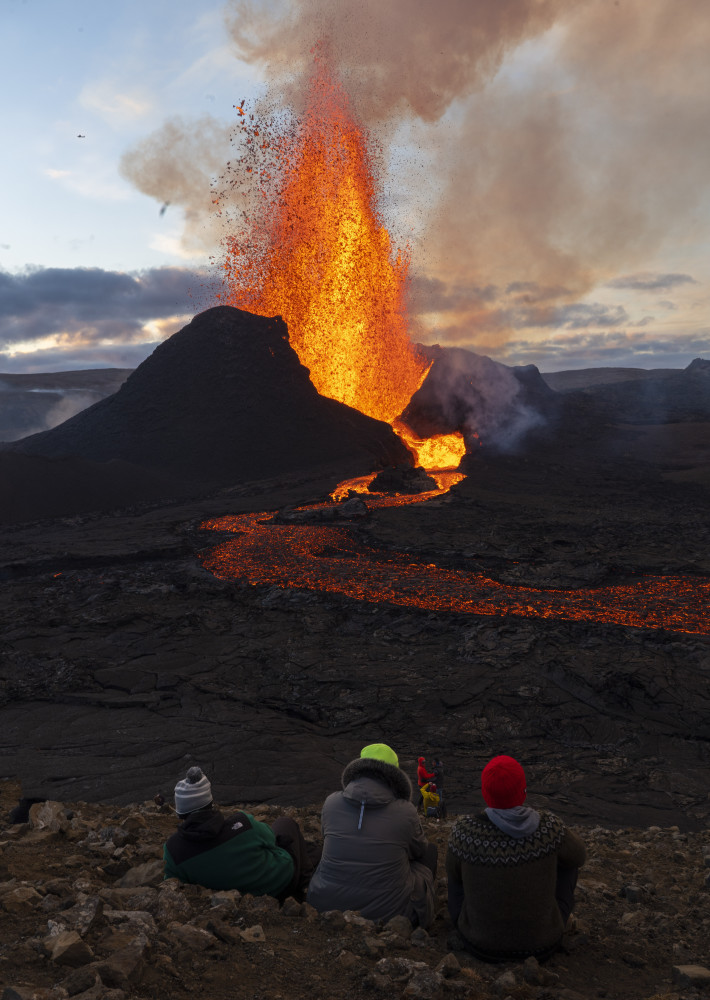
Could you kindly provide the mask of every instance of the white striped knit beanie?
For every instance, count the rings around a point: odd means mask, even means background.
[[[199,767],[195,766],[189,769],[185,778],[177,783],[174,790],[175,802],[175,809],[178,815],[184,815],[206,807],[212,803],[212,796],[211,783]]]

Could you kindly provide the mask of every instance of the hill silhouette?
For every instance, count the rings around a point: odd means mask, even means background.
[[[407,461],[410,456],[389,426],[343,404],[319,395],[288,341],[288,330],[281,317],[265,318],[223,305],[203,312],[161,345],[135,370],[115,394],[100,401],[55,428],[7,445],[0,457],[0,465],[7,465],[9,453],[57,459],[70,457],[90,463],[124,462],[162,477],[167,483],[197,483],[200,488],[328,466],[337,476],[359,475],[381,466]],[[14,464],[13,501],[13,507],[22,506],[25,479],[28,505],[35,510],[35,474]],[[122,501],[142,498],[145,474],[136,477],[136,490],[124,483]],[[106,483],[107,496],[98,496],[99,508],[111,503],[111,478],[96,471],[96,479]],[[154,498],[157,485],[151,480],[149,493]],[[51,495],[45,505],[51,514]],[[68,510],[65,496],[61,512]]]

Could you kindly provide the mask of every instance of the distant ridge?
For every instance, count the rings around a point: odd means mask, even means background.
[[[655,380],[694,371],[700,366],[710,364],[702,359],[696,359],[684,369],[663,368],[653,369],[610,367],[589,368],[546,373],[542,372],[542,377],[549,387],[558,392],[565,392],[605,385],[624,382]]]

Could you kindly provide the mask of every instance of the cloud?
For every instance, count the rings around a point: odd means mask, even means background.
[[[644,332],[623,330],[607,332],[590,331],[559,334],[542,342],[534,339],[516,338],[501,347],[497,345],[468,344],[469,349],[483,352],[506,364],[535,364],[542,372],[594,367],[653,368],[685,368],[695,357],[708,357],[709,329],[686,334],[679,333],[673,339],[662,339]]]
[[[85,86],[79,95],[79,102],[81,106],[97,114],[110,124],[125,126],[149,115],[152,110],[152,102],[147,93],[136,88],[128,92],[123,92],[116,81],[108,80],[101,80]]]
[[[146,342],[138,345],[118,345],[71,350],[42,350],[20,355],[11,355],[0,352],[0,371],[7,373],[29,373],[82,370],[105,367],[134,369],[153,352],[158,343]]]
[[[676,273],[668,273],[664,274],[658,273],[643,272],[636,274],[621,276],[606,283],[607,287],[619,289],[630,289],[642,291],[669,291],[680,286],[688,284],[697,284],[696,280],[688,274]]]
[[[92,268],[35,268],[16,274],[0,271],[0,360],[8,370],[27,370],[33,356],[40,352],[46,364],[68,361],[79,351],[85,367],[96,366],[85,362],[93,356],[105,358],[108,352],[131,350],[133,345],[142,345],[164,339],[185,324],[194,313],[214,303],[211,281],[207,275],[178,268],[159,268],[132,274]]]
[[[540,307],[517,309],[495,309],[476,317],[475,327],[470,324],[458,322],[433,332],[433,336],[440,342],[449,342],[459,345],[464,341],[470,341],[473,335],[502,332],[513,338],[516,332],[529,329],[542,330],[585,330],[591,328],[616,328],[631,321],[624,307],[617,306],[612,307],[596,303],[589,304],[579,303],[573,305],[547,308]]]
[[[44,170],[44,174],[52,179],[59,179],[70,176],[71,172],[67,170],[63,170],[51,168],[47,168]]]
[[[528,329],[550,330],[559,329],[613,328],[633,322],[624,306],[593,302],[574,302],[559,305],[555,301],[561,289],[541,287],[532,282],[511,282],[503,291],[492,285],[480,290],[473,286],[450,286],[436,278],[419,278],[410,304],[422,315],[436,313],[439,322],[427,332],[419,328],[418,335],[426,339],[459,344],[471,340],[472,336],[494,332],[506,336],[514,336],[516,331]],[[652,317],[643,317],[636,325],[646,325],[652,321]],[[446,323],[447,312],[450,316]]]
[[[179,233],[167,233],[155,232],[149,243],[149,248],[162,254],[169,255],[185,260],[191,260],[195,254],[187,247]]]

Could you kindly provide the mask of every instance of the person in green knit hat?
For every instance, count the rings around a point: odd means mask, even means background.
[[[183,780],[175,785],[175,810],[181,822],[177,830],[163,846],[165,879],[175,877],[183,882],[201,885],[216,890],[237,889],[241,892],[256,895],[270,895],[282,900],[290,896],[303,900],[314,865],[312,851],[306,843],[297,822],[289,817],[278,817],[271,826],[257,820],[251,814],[239,811],[226,818],[214,805],[210,781],[199,767],[191,767]]]
[[[387,920],[397,915],[407,916],[415,926],[429,927],[434,917],[436,904],[435,883],[437,856],[436,846],[427,842],[415,805],[411,802],[412,788],[409,778],[400,768],[397,754],[386,744],[377,743],[363,747],[359,757],[348,764],[341,775],[342,790],[327,797],[322,810],[323,854],[309,885],[308,902],[321,912],[335,909],[360,911],[363,917],[375,920]]]

